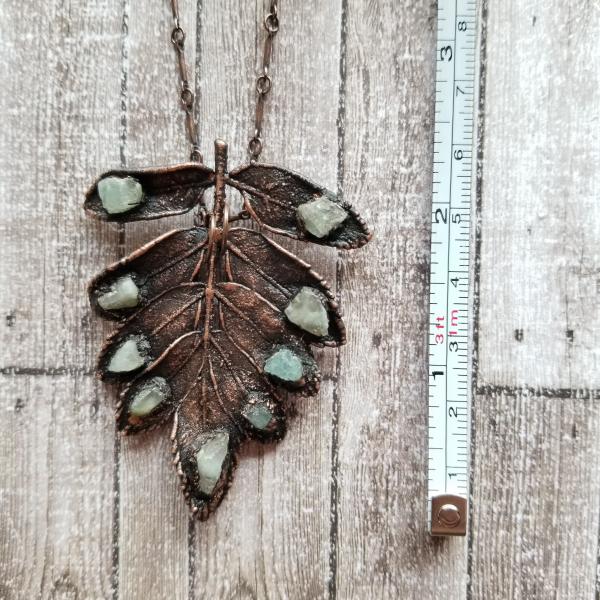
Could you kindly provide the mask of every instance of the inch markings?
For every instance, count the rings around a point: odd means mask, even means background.
[[[430,284],[429,371],[429,418],[428,499],[431,504],[430,525],[432,533],[443,535],[464,535],[469,475],[468,455],[470,422],[469,349],[469,270],[473,145],[475,88],[476,0],[439,0],[436,63],[435,111]],[[455,515],[448,511],[448,495],[456,496],[460,503]]]

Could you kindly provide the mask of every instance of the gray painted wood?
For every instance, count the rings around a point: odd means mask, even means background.
[[[600,383],[600,355],[598,348],[600,329],[600,272],[598,200],[600,196],[600,125],[600,71],[594,67],[600,58],[597,36],[600,25],[600,5],[582,0],[568,3],[522,2],[514,0],[491,5],[489,14],[487,75],[490,89],[486,99],[484,185],[482,235],[480,379],[484,383],[572,388],[598,387]]]
[[[100,170],[119,165],[175,164],[188,156],[178,104],[168,2],[9,2],[0,17],[0,255],[0,474],[0,597],[5,598],[425,598],[482,599],[593,598],[596,589],[600,503],[598,374],[599,106],[596,33],[600,12],[593,3],[513,0],[492,4],[484,15],[486,92],[483,101],[479,278],[477,393],[475,400],[471,540],[431,540],[426,533],[426,423],[427,281],[433,121],[435,5],[429,2],[282,1],[282,23],[273,61],[273,91],[266,110],[264,160],[280,163],[344,194],[372,224],[377,236],[368,247],[350,254],[285,242],[331,281],[341,300],[349,331],[347,347],[316,353],[325,377],[319,396],[294,402],[297,413],[286,439],[276,447],[251,446],[242,456],[233,487],[219,511],[203,525],[189,520],[171,463],[167,428],[130,440],[116,437],[112,417],[114,391],[96,382],[91,373],[96,351],[109,328],[90,316],[83,290],[92,273],[170,227],[191,222],[191,217],[121,228],[86,220],[79,207],[85,188]],[[194,80],[198,85],[201,146],[209,164],[215,136],[229,141],[231,165],[244,161],[254,105],[253,83],[259,61],[265,2],[180,2]]]
[[[375,231],[375,240],[365,249],[339,261],[341,300],[357,326],[349,327],[349,345],[341,351],[336,430],[339,450],[335,466],[338,485],[338,500],[334,507],[337,524],[337,594],[339,598],[461,598],[466,588],[466,548],[463,542],[431,540],[427,532],[426,496],[428,271],[433,119],[435,5],[425,1],[411,3],[399,11],[396,2],[380,3],[378,9],[366,3],[350,3],[347,10],[345,112],[343,187],[345,198],[365,209]]]
[[[8,599],[19,598],[106,598],[112,594],[113,480],[114,475],[113,452],[114,421],[111,408],[103,402],[100,386],[93,378],[83,375],[37,376],[11,376],[1,375],[1,400],[0,469],[2,473],[0,544],[1,565],[0,597]]]
[[[564,599],[594,598],[597,565],[598,519],[600,508],[599,433],[600,429],[598,399],[540,397],[530,390],[518,393],[492,392],[477,396],[475,403],[475,444],[472,539],[471,590],[473,598],[545,598]]]

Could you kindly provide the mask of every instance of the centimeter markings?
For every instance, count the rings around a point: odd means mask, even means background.
[[[428,498],[443,494],[453,494],[468,498],[469,467],[470,392],[469,377],[469,269],[474,111],[475,90],[476,0],[438,0],[437,63],[436,81],[430,284],[429,372],[429,439]]]

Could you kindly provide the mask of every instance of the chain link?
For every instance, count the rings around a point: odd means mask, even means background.
[[[271,0],[269,12],[264,19],[264,26],[267,32],[264,44],[262,66],[261,72],[256,81],[256,91],[257,95],[255,117],[255,128],[253,137],[249,140],[248,151],[252,160],[258,160],[263,149],[262,134],[265,100],[272,87],[272,81],[269,72],[272,55],[273,40],[279,29],[278,0]]]
[[[248,151],[252,160],[258,160],[263,150],[262,133],[265,101],[272,88],[272,82],[269,72],[272,55],[273,40],[279,29],[278,0],[271,0],[269,11],[264,20],[264,26],[267,33],[264,44],[261,73],[258,77],[255,84],[257,96],[253,137],[249,140]],[[174,25],[171,35],[171,41],[176,51],[180,81],[180,99],[182,108],[186,114],[186,130],[191,146],[190,160],[202,163],[203,158],[200,152],[198,130],[194,114],[195,97],[188,79],[188,72],[185,54],[185,39],[186,35],[180,24],[178,0],[171,0],[172,13]]]
[[[186,114],[186,130],[191,146],[190,160],[202,163],[203,159],[199,147],[198,129],[194,116],[194,111],[195,97],[190,85],[188,78],[188,72],[185,54],[185,39],[186,35],[180,24],[178,4],[178,0],[171,0],[171,4],[174,26],[171,35],[171,41],[177,54],[177,58],[180,81],[180,99],[182,108]]]

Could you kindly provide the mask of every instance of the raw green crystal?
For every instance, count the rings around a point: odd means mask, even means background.
[[[321,337],[327,335],[329,327],[328,315],[322,300],[318,294],[310,287],[302,287],[300,291],[296,294],[284,312],[288,319],[293,323],[308,332]]]
[[[323,238],[336,228],[347,218],[348,214],[342,207],[324,197],[321,197],[317,199],[300,205],[297,209],[297,214],[299,219],[306,230],[311,234],[317,238]]]
[[[140,183],[135,179],[131,177],[121,177],[109,176],[99,181],[97,186],[98,194],[101,200],[103,208],[110,214],[117,214],[126,212],[131,210],[140,204],[143,199],[143,191]]]
[[[139,389],[135,395],[129,409],[129,413],[134,416],[143,417],[149,414],[168,397],[169,393],[168,385],[165,379],[161,377],[154,377]]]
[[[303,366],[299,357],[287,348],[281,348],[271,356],[267,360],[265,364],[264,369],[267,374],[286,382],[297,383],[303,378]]]
[[[199,481],[198,486],[201,492],[209,496],[211,495],[221,475],[224,462],[228,452],[229,434],[225,431],[218,431],[204,442],[196,454],[196,460],[199,477]]]
[[[265,401],[261,400],[253,400],[245,406],[242,412],[243,416],[257,429],[262,430],[266,430],[273,418],[273,415],[269,407]],[[261,396],[258,394],[253,394],[256,396]]]
[[[119,278],[111,284],[110,289],[106,292],[97,297],[98,303],[104,310],[112,310],[135,307],[139,302],[139,290],[137,286],[130,275],[126,275]]]
[[[145,358],[140,350],[140,340],[134,337],[124,341],[117,349],[111,358],[107,367],[107,370],[114,373],[121,373],[133,371],[141,367],[145,364]]]

